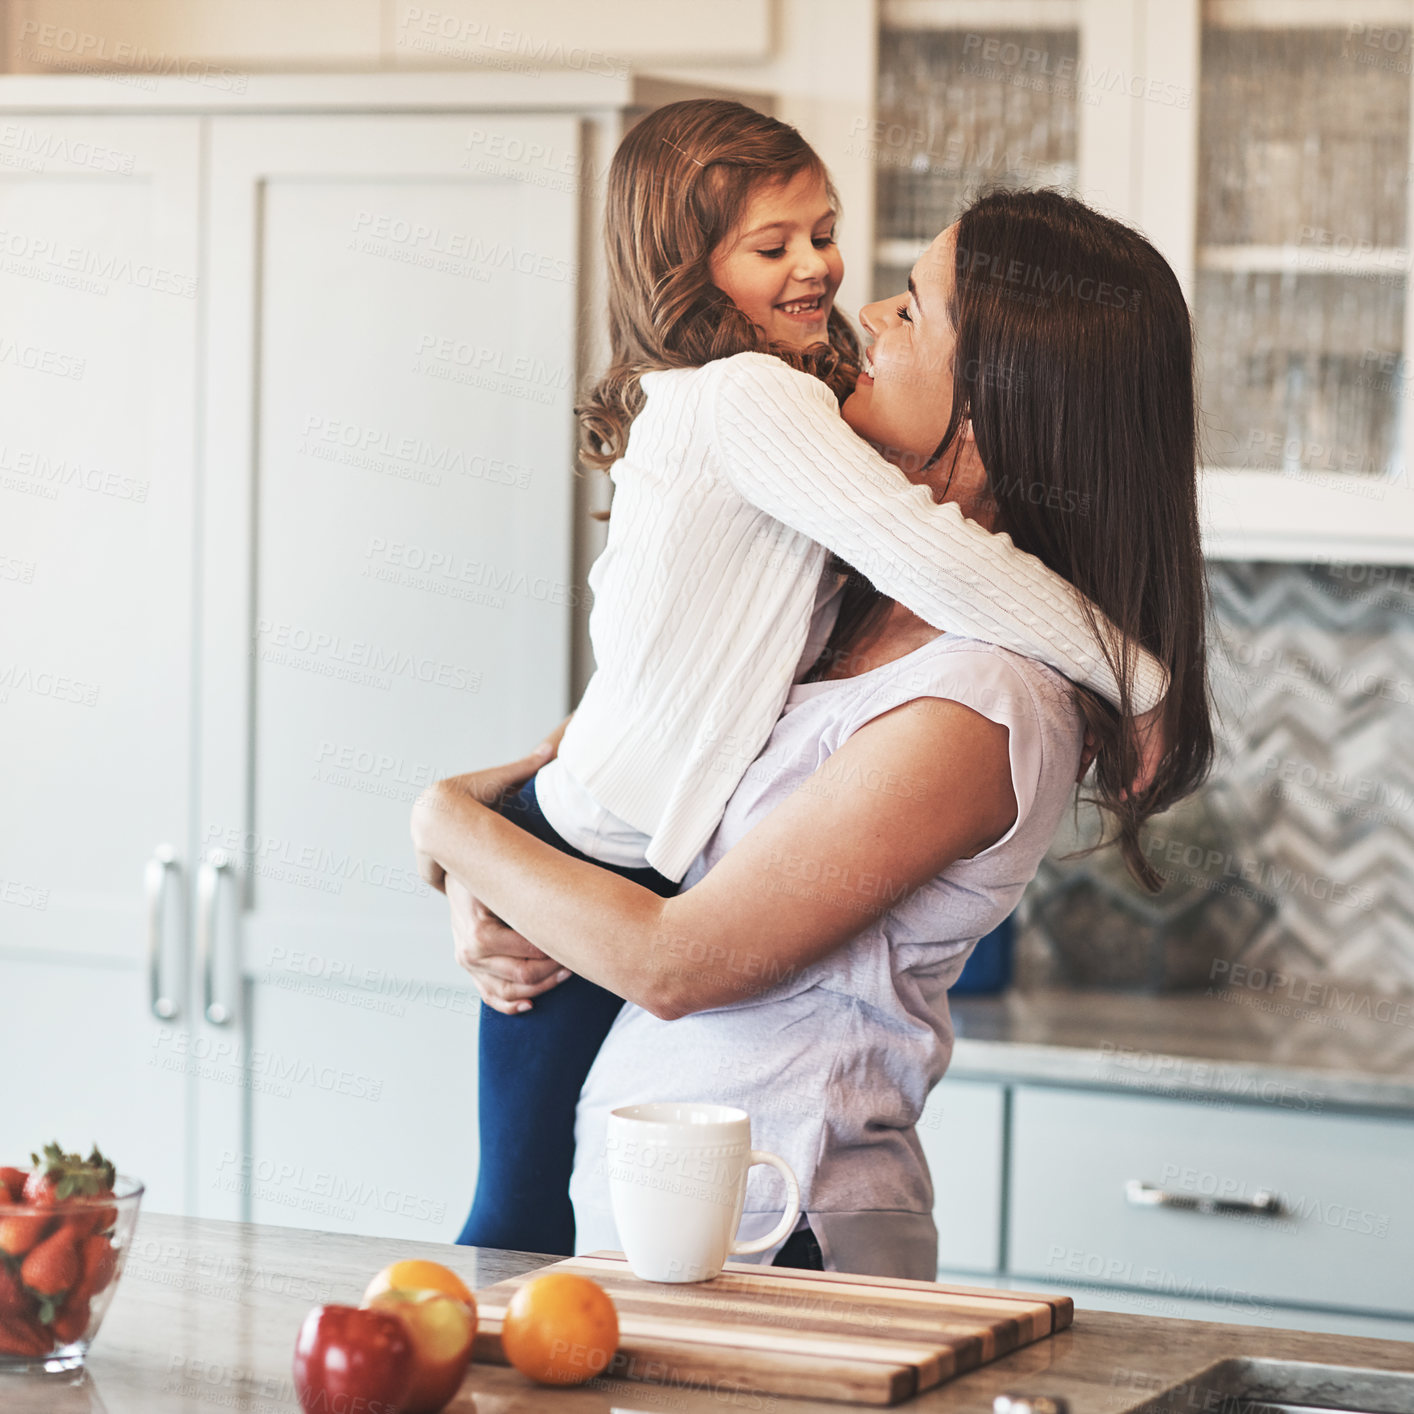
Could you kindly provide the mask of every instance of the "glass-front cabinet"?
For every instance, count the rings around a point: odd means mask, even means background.
[[[1206,546],[1219,558],[1414,563],[1414,449],[1413,302],[1408,300],[1414,0],[881,0],[877,74],[875,296],[897,292],[918,252],[978,192],[992,185],[1059,186],[1144,229],[1174,265],[1193,308],[1201,379]]]

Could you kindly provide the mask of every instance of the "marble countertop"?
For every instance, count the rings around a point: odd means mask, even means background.
[[[295,1336],[307,1308],[318,1303],[356,1303],[370,1275],[392,1259],[422,1256],[445,1262],[478,1289],[547,1260],[523,1254],[143,1214],[117,1295],[78,1383],[70,1377],[0,1376],[0,1408],[8,1414],[192,1414],[196,1411],[298,1414],[289,1372]],[[990,1414],[994,1396],[1004,1392],[1064,1397],[1074,1414],[1121,1414],[1173,1385],[1202,1393],[1200,1373],[1219,1360],[1236,1355],[1414,1372],[1414,1344],[1079,1310],[1072,1328],[897,1407],[925,1414]],[[642,1411],[646,1414],[700,1414],[727,1409],[769,1409],[778,1414],[838,1414],[841,1405],[599,1380],[577,1390],[553,1391],[532,1385],[510,1368],[474,1365],[450,1410],[455,1414],[579,1414]],[[1216,1404],[1190,1401],[1185,1409],[1213,1409]]]
[[[1414,998],[1376,998],[1330,986],[1306,995],[1268,984],[1260,988],[1240,987],[1216,994],[1153,996],[1059,989],[1008,992],[997,997],[954,997],[952,1003],[957,1042],[949,1073],[953,1077],[1023,1081],[1174,1095],[1221,1094],[1235,1102],[1276,1102],[1294,1109],[1382,1109],[1414,1115]]]

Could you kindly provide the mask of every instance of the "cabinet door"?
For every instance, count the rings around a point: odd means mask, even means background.
[[[1088,34],[1075,7],[1032,5],[979,7],[965,4],[886,0],[880,5],[876,119],[862,147],[874,161],[877,193],[874,298],[881,299],[903,291],[912,265],[941,231],[956,220],[982,187],[1077,187],[1077,133],[1081,93],[1077,79]]]
[[[186,1060],[168,1045],[182,1006],[185,927],[180,898],[190,856],[189,817],[191,686],[194,355],[197,299],[198,124],[188,119],[10,116],[0,134],[0,407],[0,749],[4,810],[0,818],[0,1064],[6,1077],[0,1138],[7,1163],[56,1138],[69,1148],[99,1142],[123,1169],[147,1182],[151,1207],[179,1211],[184,1204]],[[166,1017],[154,1014],[152,989],[165,1000]],[[147,886],[160,893],[150,918]]]
[[[1336,0],[1297,6],[1205,5],[1201,25],[1202,74],[1190,227],[1195,231],[1197,270],[1193,301],[1204,420],[1211,549],[1225,559],[1414,564],[1414,495],[1408,475],[1414,452],[1409,370],[1414,348],[1414,301],[1409,298],[1411,115],[1410,57],[1414,42],[1410,8]]]
[[[1006,1090],[1002,1085],[945,1078],[930,1094],[916,1130],[929,1165],[934,1191],[933,1213],[938,1232],[938,1262],[940,1273],[996,1273],[1000,1268],[1006,1110]]]
[[[202,821],[212,1002],[202,1029],[231,1060],[231,1083],[205,1097],[197,1176],[204,1212],[427,1238],[453,1237],[475,1177],[475,996],[453,960],[444,901],[417,880],[408,835],[409,808],[420,789],[438,776],[523,755],[568,710],[580,141],[576,120],[478,117],[225,118],[212,123],[206,458],[211,477],[204,522]]]

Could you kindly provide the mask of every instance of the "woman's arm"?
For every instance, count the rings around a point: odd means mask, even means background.
[[[473,976],[486,1004],[507,1014],[530,1009],[532,999],[560,984],[568,976],[552,958],[507,927],[455,878],[446,880],[444,889],[450,909],[455,954],[460,965]],[[522,785],[555,756],[573,713],[554,728],[525,759],[477,773],[490,801]]]
[[[964,517],[954,504],[937,505],[926,487],[915,485],[846,426],[826,386],[768,355],[746,354],[708,366],[715,383],[704,404],[726,477],[741,497],[840,556],[884,592],[939,629],[966,634],[1041,661],[1119,706],[1118,682],[1086,616],[1084,596],[1037,559]],[[1095,608],[1095,626],[1119,655],[1128,650],[1134,657],[1132,712],[1145,713],[1161,702],[1167,690],[1167,673],[1153,656],[1128,640]],[[1055,514],[1082,514],[1085,508],[1061,504]]]
[[[812,777],[819,789],[800,788],[769,814],[692,889],[666,900],[595,865],[577,861],[534,839],[479,802],[495,794],[481,773],[442,781],[421,796],[413,813],[413,836],[425,878],[440,887],[442,871],[454,876],[511,928],[572,970],[666,1020],[726,1004],[772,987],[829,954],[948,865],[991,845],[1009,829],[1016,816],[1006,728],[953,701],[924,697],[887,712],[859,730]],[[888,793],[870,782],[890,782]]]

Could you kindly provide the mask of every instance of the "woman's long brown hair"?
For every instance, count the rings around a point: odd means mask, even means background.
[[[949,310],[956,334],[950,421],[933,461],[959,454],[962,426],[969,420],[997,513],[995,526],[1088,596],[1087,614],[1098,608],[1133,642],[1145,646],[1171,674],[1162,717],[1167,748],[1152,785],[1138,797],[1128,791],[1139,761],[1131,724],[1133,665],[1105,643],[1105,651],[1120,688],[1120,709],[1078,688],[1082,713],[1098,745],[1089,785],[1134,878],[1153,891],[1162,881],[1141,850],[1143,821],[1195,790],[1210,770],[1214,748],[1205,661],[1206,594],[1197,505],[1197,445],[1191,321],[1177,278],[1150,242],[1137,232],[1061,193],[995,192],[976,201],[957,222],[955,293]],[[869,615],[870,591],[853,585],[840,633],[858,632]]]
[[[841,399],[852,392],[859,365],[859,342],[844,317],[832,308],[825,341],[805,351],[774,343],[712,283],[711,253],[737,226],[753,193],[763,184],[783,185],[805,170],[821,177],[838,214],[838,198],[818,155],[794,128],[741,104],[723,100],[693,100],[666,105],[645,116],[622,140],[610,167],[605,208],[610,366],[579,407],[582,460],[605,470],[623,455],[633,419],[643,406],[641,375],[652,370],[695,367],[745,351],[764,351],[822,379]]]

